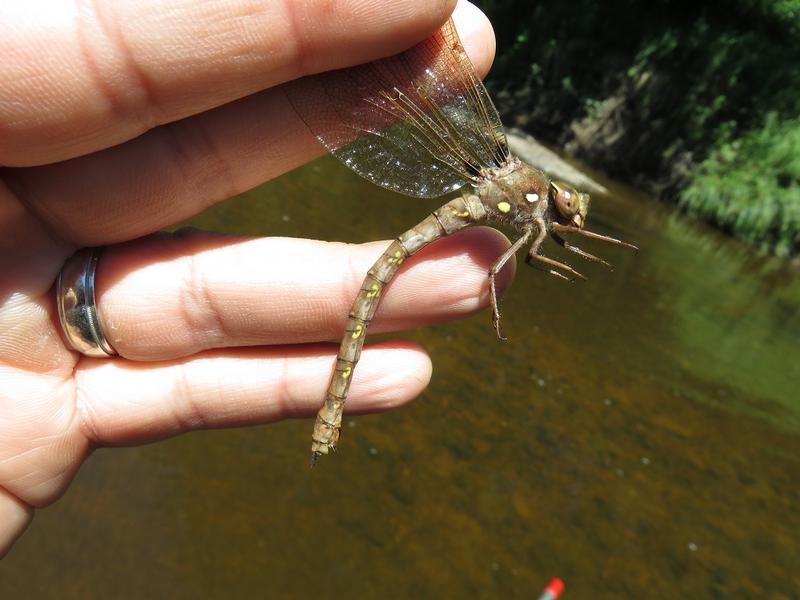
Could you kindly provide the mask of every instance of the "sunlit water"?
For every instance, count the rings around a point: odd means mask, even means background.
[[[350,419],[341,453],[312,472],[306,466],[310,422],[289,422],[266,427],[201,433],[141,448],[99,451],[89,460],[62,501],[38,514],[30,530],[0,567],[1,598],[263,597],[268,598],[535,598],[551,576],[566,580],[565,598],[799,598],[800,586],[800,288],[797,271],[780,261],[761,257],[710,229],[672,215],[667,208],[610,184],[615,197],[595,200],[590,217],[591,228],[637,242],[643,249],[637,257],[613,248],[600,249],[618,265],[614,273],[587,266],[588,284],[567,284],[521,266],[503,305],[508,343],[496,342],[487,314],[410,334],[430,350],[436,370],[430,387],[413,406],[388,414]],[[256,235],[288,235],[359,242],[392,237],[422,219],[435,204],[384,193],[326,159],[209,211],[192,222],[199,227]]]

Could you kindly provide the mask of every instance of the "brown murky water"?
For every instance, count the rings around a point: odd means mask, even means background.
[[[0,598],[266,597],[271,598],[535,598],[551,576],[566,580],[565,598],[800,598],[800,284],[797,271],[777,260],[755,257],[742,246],[615,185],[613,199],[596,199],[590,218],[591,227],[641,244],[639,257],[615,251],[616,273],[585,267],[590,283],[571,286],[522,267],[504,303],[505,329],[514,337],[504,345],[495,341],[488,314],[412,333],[431,351],[436,371],[431,386],[413,406],[390,414],[350,419],[342,452],[313,472],[306,467],[310,420],[266,427],[201,433],[145,447],[99,451],[92,457],[62,501],[39,514],[31,528],[0,567]],[[219,206],[194,220],[196,226],[257,235],[288,235],[359,242],[392,237],[422,218],[434,204],[383,193],[326,158],[304,169]]]

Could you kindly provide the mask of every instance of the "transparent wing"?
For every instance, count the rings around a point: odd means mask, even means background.
[[[287,84],[287,95],[294,108],[326,148],[354,171],[378,185],[410,196],[435,197],[453,191],[470,182],[477,182],[483,170],[500,166],[509,156],[506,137],[497,111],[462,46],[451,19],[430,38],[397,55],[362,65],[307,77]]]

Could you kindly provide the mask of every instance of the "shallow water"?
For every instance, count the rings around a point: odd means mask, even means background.
[[[553,575],[566,580],[565,598],[796,598],[800,596],[800,289],[797,271],[778,260],[756,256],[745,247],[623,187],[606,182],[614,197],[594,199],[590,228],[639,243],[640,255],[600,248],[618,267],[614,273],[586,266],[587,284],[566,284],[521,266],[503,305],[508,343],[496,342],[487,314],[412,333],[432,354],[435,370],[430,388],[411,407],[388,414],[349,419],[342,453],[312,472],[306,465],[310,422],[298,421],[256,428],[199,433],[145,447],[99,451],[89,460],[62,501],[37,515],[31,528],[0,567],[0,598],[172,597],[377,598],[391,597],[534,598]],[[192,221],[195,226],[255,235],[288,235],[359,242],[392,237],[418,221],[437,204],[383,193],[327,158],[208,211]]]

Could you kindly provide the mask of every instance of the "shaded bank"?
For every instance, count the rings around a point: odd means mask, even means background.
[[[800,251],[800,218],[797,206],[800,186],[800,68],[800,0],[712,2],[610,0],[604,3],[577,0],[568,4],[545,0],[532,4],[524,0],[484,0],[479,3],[491,17],[498,37],[498,56],[488,84],[508,125],[517,125],[550,142],[559,144],[588,162],[646,188],[738,236],[785,256]]]

